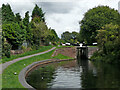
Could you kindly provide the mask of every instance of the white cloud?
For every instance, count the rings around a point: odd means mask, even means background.
[[[115,8],[117,11],[118,7],[118,4],[119,0],[51,0],[53,1],[49,0],[19,0],[21,1],[17,0],[1,0],[0,3],[0,8],[3,3],[9,3],[11,5],[12,9],[15,13],[20,13],[23,18],[26,11],[28,11],[30,12],[30,16],[35,5],[35,3],[39,5],[42,5],[43,10],[47,13],[46,14],[45,16],[48,27],[50,27],[56,30],[56,31],[59,36],[60,37],[63,32],[66,31],[66,30],[72,32],[70,31],[75,31],[79,32],[80,28],[79,27],[79,23],[77,23],[81,20],[82,20],[84,14],[87,10],[99,5],[106,5],[112,7],[110,8]],[[44,2],[45,3],[40,3],[40,2]],[[55,3],[56,2],[58,3]]]

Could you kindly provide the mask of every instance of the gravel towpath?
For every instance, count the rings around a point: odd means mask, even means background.
[[[9,66],[10,65],[18,61],[29,58],[35,56],[39,55],[44,54],[51,51],[55,49],[57,47],[54,47],[46,51],[35,54],[23,57],[15,59],[11,61],[1,64],[0,65],[1,70],[0,68],[0,74],[2,74],[3,70]]]

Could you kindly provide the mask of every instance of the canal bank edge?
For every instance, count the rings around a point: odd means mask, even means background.
[[[31,86],[27,83],[25,78],[30,71],[36,67],[40,65],[42,65],[50,63],[59,62],[64,61],[75,60],[76,58],[72,59],[54,59],[56,60],[49,59],[36,62],[33,63],[29,65],[22,70],[19,75],[19,81],[23,86],[24,87],[29,89],[36,90],[36,89]]]

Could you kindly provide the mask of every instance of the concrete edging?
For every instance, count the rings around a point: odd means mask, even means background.
[[[48,60],[44,60],[36,62],[33,63],[24,68],[19,74],[19,82],[26,88],[31,89],[29,90],[33,89],[31,90],[37,90],[31,86],[26,82],[25,78],[30,71],[34,68],[40,65],[51,63],[56,62],[67,61],[72,60],[76,60],[74,59],[60,59],[62,60],[58,59],[53,60],[51,59],[46,59]]]

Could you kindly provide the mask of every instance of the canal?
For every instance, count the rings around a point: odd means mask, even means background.
[[[30,72],[26,78],[27,83],[28,83],[33,87],[37,89],[40,88],[79,88],[83,89],[90,88],[120,88],[120,69],[119,71],[120,66],[107,64],[101,62],[97,63],[94,63],[88,60],[74,60],[70,61],[65,61],[54,63],[53,63],[46,65],[40,66],[34,69]]]

